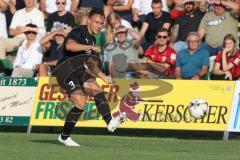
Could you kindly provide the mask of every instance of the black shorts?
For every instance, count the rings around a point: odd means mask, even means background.
[[[69,96],[74,92],[77,90],[81,90],[84,92],[85,92],[84,87],[84,82],[85,82],[90,79],[94,79],[96,78],[90,75],[90,74],[86,72],[86,67],[85,69],[84,65],[78,65],[81,67],[76,67],[68,61],[65,61],[63,62],[55,68],[52,75],[56,77],[57,81],[61,88],[63,88]]]

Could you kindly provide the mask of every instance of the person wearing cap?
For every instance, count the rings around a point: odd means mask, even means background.
[[[171,38],[171,43],[176,51],[177,53],[183,49],[186,49],[187,47],[187,41],[186,43],[187,36],[189,32],[196,32],[203,16],[204,16],[206,9],[206,7],[205,0],[185,0],[183,3],[185,13],[177,18],[173,27]],[[202,9],[199,8],[195,9],[194,6],[196,1],[200,2],[200,6]]]
[[[17,52],[16,58],[14,64],[14,68],[11,76],[14,77],[33,77],[36,70],[37,70],[38,66],[42,61],[42,49],[40,45],[39,41],[41,34],[37,33],[38,31],[38,29],[36,25],[30,23],[25,26],[30,28],[24,33],[26,37],[26,38],[20,46]]]
[[[115,78],[125,78],[129,76],[132,77],[131,73],[129,72],[134,72],[137,70],[138,64],[138,56],[137,49],[139,42],[140,38],[138,34],[133,30],[125,28],[127,27],[122,26],[118,26],[115,31],[114,36],[115,41],[109,42],[106,46],[104,52],[104,58],[106,63],[107,61],[108,65],[108,69],[110,73],[111,76]],[[127,38],[128,32],[133,38],[132,40],[128,40]]]
[[[222,48],[222,43],[226,34],[232,34],[237,40],[237,25],[238,21],[236,16],[238,13],[238,11],[233,3],[229,3],[228,1],[218,0],[212,0],[207,3],[211,3],[214,7],[214,11],[206,13],[202,19],[199,27],[198,32],[201,38],[205,38],[205,42],[204,43],[203,42],[201,47],[209,51],[210,52],[210,56],[215,56]]]
[[[62,45],[67,34],[63,27],[62,29],[53,30],[53,31],[41,38],[40,43],[43,49],[44,55],[43,53],[43,58],[42,62],[39,66],[38,71],[38,76],[41,77],[47,76],[51,75],[51,74],[53,70],[57,64],[58,59],[61,59],[62,54],[63,50],[63,45]]]

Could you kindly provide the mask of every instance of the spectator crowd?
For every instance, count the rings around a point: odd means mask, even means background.
[[[202,80],[206,79],[223,80],[236,80],[240,79],[240,53],[239,49],[240,25],[239,19],[240,15],[240,0],[0,0],[0,69],[1,75],[10,75],[13,77],[19,77],[50,76],[62,55],[64,42],[65,37],[69,34],[74,27],[88,24],[88,14],[93,9],[99,9],[103,10],[106,17],[105,25],[100,34],[94,35],[96,42],[96,46],[89,46],[94,51],[98,51],[103,62],[102,69],[105,73],[114,78],[153,78]],[[5,67],[8,61],[10,67]],[[11,73],[5,71],[10,68]]]

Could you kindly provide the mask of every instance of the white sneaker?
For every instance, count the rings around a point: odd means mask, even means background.
[[[61,133],[58,138],[58,140],[59,142],[65,144],[63,145],[68,146],[79,147],[80,145],[76,143],[76,142],[71,139],[71,137],[69,137],[65,140],[64,141],[61,137]]]
[[[108,123],[108,128],[109,132],[114,132],[118,126],[120,126],[126,119],[126,113],[124,112],[119,114],[121,115],[115,118],[112,118],[109,124]]]

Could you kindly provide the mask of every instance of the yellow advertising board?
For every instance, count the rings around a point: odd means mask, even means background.
[[[228,81],[200,81],[178,80],[167,80],[133,79],[129,80],[119,79],[115,79],[115,84],[111,85],[106,84],[99,80],[98,80],[106,94],[105,94],[111,108],[113,115],[117,115],[119,110],[128,112],[128,120],[121,125],[122,128],[167,129],[186,130],[198,130],[221,131],[226,131],[228,122],[230,116],[232,99],[236,82]],[[54,78],[40,78],[36,99],[31,119],[31,125],[36,126],[63,126],[66,116],[72,105],[68,100],[68,96],[59,92],[59,87]],[[93,98],[89,97],[81,117],[76,126],[89,127],[106,127],[106,125],[97,111],[95,105]],[[210,109],[208,114],[202,119],[195,119],[191,117],[188,111],[188,106],[192,100],[198,98],[202,98],[208,102]],[[126,105],[124,97],[128,94],[131,86],[135,81],[140,87],[138,90],[138,97],[141,99],[135,101],[138,102],[133,105]]]

